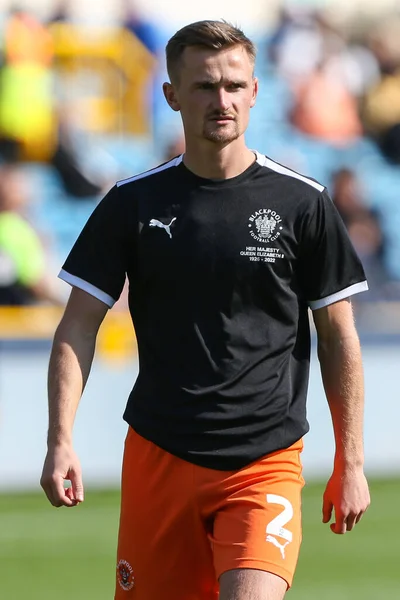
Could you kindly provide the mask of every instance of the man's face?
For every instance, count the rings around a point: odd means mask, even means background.
[[[254,65],[245,48],[240,45],[218,51],[194,47],[187,47],[183,54],[181,64],[177,69],[177,80],[170,84],[164,84],[164,91],[167,101],[173,110],[180,111],[185,131],[186,140],[201,139],[217,144],[225,145],[240,137],[245,131],[248,125],[250,108],[254,106],[257,92],[257,81],[253,76]]]

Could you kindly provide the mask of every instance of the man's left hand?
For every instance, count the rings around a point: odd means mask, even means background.
[[[327,484],[323,498],[323,523],[328,523],[332,517],[332,512],[334,509],[335,522],[330,525],[332,532],[336,534],[342,534],[352,530],[360,520],[370,504],[370,495],[367,481],[362,468],[354,469],[350,469],[335,467],[332,475]]]

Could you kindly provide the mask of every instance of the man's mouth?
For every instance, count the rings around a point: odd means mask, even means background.
[[[211,120],[218,122],[222,122],[233,121],[234,119],[234,117],[230,115],[217,115],[212,117],[211,116]]]

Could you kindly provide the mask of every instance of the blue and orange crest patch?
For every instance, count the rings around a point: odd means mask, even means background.
[[[128,591],[134,587],[134,579],[133,570],[130,564],[125,560],[122,559],[118,561],[117,568],[117,578],[119,584],[123,590]]]

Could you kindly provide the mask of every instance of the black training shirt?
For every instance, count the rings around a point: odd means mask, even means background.
[[[211,180],[198,177],[185,167],[180,156],[154,169],[117,183],[94,210],[63,266],[60,277],[112,306],[120,295],[127,275],[129,282],[129,305],[138,342],[140,373],[127,402],[124,418],[138,433],[176,456],[203,466],[223,470],[238,469],[264,455],[292,444],[307,432],[306,403],[310,356],[308,308],[317,309],[367,289],[364,272],[339,215],[323,186],[257,153],[257,159],[243,174],[227,180]]]

